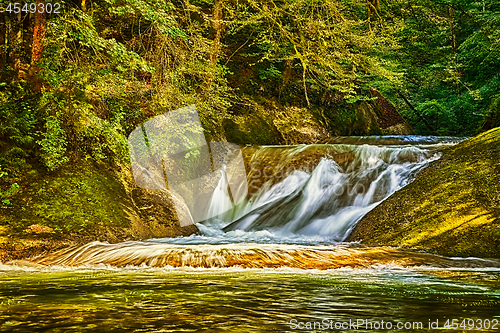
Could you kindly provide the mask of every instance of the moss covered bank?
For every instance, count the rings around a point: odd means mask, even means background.
[[[500,258],[500,128],[495,128],[444,151],[444,156],[422,172],[415,181],[394,194],[366,215],[357,225],[347,240],[358,241],[368,245],[388,245],[418,248],[449,256],[467,256]]]
[[[0,262],[26,258],[64,247],[82,244],[93,241],[119,242],[129,240],[138,240],[156,237],[171,237],[187,235],[197,232],[197,228],[193,224],[182,228],[179,223],[170,193],[162,190],[147,190],[135,187],[129,167],[116,165],[112,168],[107,164],[81,160],[79,163],[68,164],[55,172],[42,174],[34,173],[23,180],[17,193],[11,197],[12,205],[0,206]]]

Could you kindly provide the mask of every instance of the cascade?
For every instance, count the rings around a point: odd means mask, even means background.
[[[431,262],[442,267],[468,267],[497,266],[499,262],[465,261],[388,248],[364,248],[356,244],[343,242],[358,220],[393,193],[411,182],[419,172],[431,162],[439,158],[441,147],[457,142],[446,138],[437,143],[427,137],[423,144],[418,144],[419,138],[406,138],[358,138],[361,144],[341,143],[322,145],[276,146],[258,147],[252,155],[247,176],[250,191],[246,199],[233,207],[224,166],[221,171],[222,176],[211,198],[206,220],[197,224],[201,233],[185,237],[154,239],[144,242],[127,242],[116,244],[93,242],[80,247],[61,250],[39,259],[37,264],[71,266],[96,265],[166,267],[219,267],[267,268],[286,267],[305,269],[327,269],[343,267],[369,267],[373,265],[389,265],[416,266]]]
[[[439,153],[433,150],[415,146],[389,146],[336,144],[319,146],[292,147],[288,149],[266,147],[254,154],[253,160],[258,161],[261,155],[278,154],[286,155],[272,167],[277,170],[290,169],[289,161],[298,153],[306,157],[309,150],[317,156],[318,150],[324,149],[324,156],[319,155],[319,161],[311,170],[293,169],[278,182],[271,177],[250,199],[244,202],[230,214],[220,215],[206,222],[213,228],[217,226],[225,233],[238,230],[245,232],[266,230],[276,235],[287,236],[295,235],[328,237],[330,241],[339,242],[343,240],[358,220],[376,205],[393,193],[413,180],[416,174],[431,162],[439,157]],[[222,211],[229,198],[223,198],[224,192],[216,192],[213,197],[211,210]]]

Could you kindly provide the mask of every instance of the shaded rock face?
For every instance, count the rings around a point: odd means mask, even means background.
[[[348,237],[346,241],[360,241],[368,245],[389,245],[420,248],[444,255],[453,256],[468,256],[500,258],[500,128],[496,128],[444,151],[444,156],[421,173],[414,182],[395,193],[362,218]]]
[[[482,126],[482,130],[489,130],[496,127],[500,126],[500,94],[499,94],[495,96],[494,97],[490,105],[490,106],[486,112],[487,115],[484,122]]]
[[[376,103],[378,106],[376,121],[382,132],[382,134],[386,134],[388,135],[392,134],[397,135],[408,135],[412,133],[410,126],[409,126],[398,112],[392,103],[388,100],[378,91],[374,88],[370,88],[370,91],[373,97],[376,97]]]
[[[121,173],[121,181],[123,189],[128,195],[129,201],[123,203],[123,210],[127,216],[128,221],[127,225],[123,230],[124,235],[111,241],[115,242],[130,239],[142,239],[186,236],[198,232],[197,228],[193,223],[188,209],[180,196],[173,193],[167,189],[147,189],[139,187],[135,184],[134,178],[129,168],[124,168]],[[163,179],[155,173],[148,173],[154,177],[151,181],[164,183]],[[179,218],[191,222],[189,225],[182,227]]]
[[[171,194],[168,190],[151,190],[139,188],[134,188],[131,193],[131,197],[139,213],[140,221],[132,221],[131,230],[134,235],[141,239],[186,236],[198,232],[197,227],[193,224],[181,227],[175,206],[179,207],[179,213],[184,215],[184,219],[190,219],[189,211],[176,196]]]
[[[269,99],[257,102],[249,99],[246,104],[233,107],[233,116],[231,120],[226,120],[224,124],[225,135],[228,141],[240,144],[264,145],[281,144],[286,145],[328,143],[334,136],[370,135],[391,134],[403,135],[411,134],[412,130],[396,110],[394,106],[375,89],[371,89],[372,96],[377,98],[373,101],[365,101],[349,103],[340,94],[325,95],[319,106],[309,108],[292,106],[285,106],[276,101]]]
[[[330,102],[319,112],[330,133],[335,136],[347,136],[386,135],[404,135],[411,134],[412,130],[410,127],[398,113],[393,105],[375,89],[371,87],[370,91],[375,100],[371,101],[360,101],[353,103],[348,103],[343,97],[333,96],[329,98]]]

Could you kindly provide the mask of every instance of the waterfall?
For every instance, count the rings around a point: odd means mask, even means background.
[[[225,219],[225,213],[230,212],[233,206],[231,198],[229,192],[229,185],[227,181],[226,172],[226,165],[222,165],[221,173],[221,177],[212,195],[208,212],[207,216],[214,216],[219,219]]]
[[[218,221],[225,224],[222,230],[226,232],[239,230],[244,232],[266,230],[278,235],[289,236],[294,235],[327,237],[332,241],[338,242],[343,240],[358,220],[375,206],[396,191],[409,183],[421,169],[439,157],[439,153],[423,148],[412,146],[342,145],[308,146],[286,150],[278,149],[275,153],[287,155],[275,168],[282,170],[297,153],[307,157],[308,149],[316,152],[323,147],[325,154],[311,171],[294,170],[288,174],[279,182],[270,177],[254,196],[233,212],[233,220]],[[268,147],[262,154],[272,154]],[[259,160],[259,151],[253,157]],[[351,157],[346,160],[346,153]],[[221,204],[214,201],[215,206]]]
[[[253,155],[248,164],[247,175],[249,193],[247,199],[233,206],[227,180],[225,166],[221,171],[222,176],[211,198],[208,216],[213,216],[198,224],[200,234],[185,237],[154,239],[144,242],[128,242],[113,244],[94,242],[78,247],[62,250],[36,260],[37,264],[73,266],[98,265],[164,267],[222,268],[227,267],[254,268],[270,268],[285,267],[305,269],[329,269],[343,267],[368,267],[376,265],[420,266],[430,262],[441,267],[499,267],[499,262],[470,259],[460,260],[383,247],[365,248],[353,243],[342,242],[359,219],[393,193],[411,182],[419,172],[431,162],[439,158],[443,143],[432,143],[418,144],[418,138],[406,139],[396,144],[393,137],[387,145],[387,139],[357,139],[371,144],[344,144],[283,146],[252,148]],[[413,145],[403,144],[409,140]]]

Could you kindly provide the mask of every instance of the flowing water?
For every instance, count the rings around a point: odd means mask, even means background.
[[[249,195],[246,200],[230,211],[231,200],[224,176],[213,195],[208,214],[217,216],[197,225],[201,234],[185,237],[113,244],[94,242],[80,247],[66,249],[32,261],[0,266],[0,330],[8,332],[48,331],[52,332],[83,331],[191,332],[402,331],[410,332],[442,330],[451,331],[500,331],[500,261],[474,258],[449,258],[420,252],[384,247],[370,247],[342,242],[361,217],[393,193],[413,180],[417,173],[439,157],[441,148],[459,141],[453,138],[391,137],[337,138],[328,145],[253,148],[254,152],[247,166]]]

